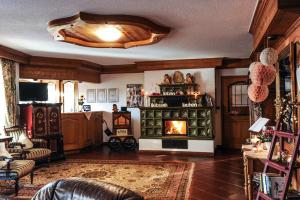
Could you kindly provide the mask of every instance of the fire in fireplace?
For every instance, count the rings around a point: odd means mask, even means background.
[[[164,135],[167,136],[178,136],[178,135],[182,136],[186,136],[187,134],[187,121],[184,119],[171,119],[169,120],[164,120]]]

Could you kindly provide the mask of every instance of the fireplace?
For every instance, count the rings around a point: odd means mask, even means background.
[[[163,135],[166,136],[187,136],[187,123],[186,119],[166,119],[164,120],[163,129]]]

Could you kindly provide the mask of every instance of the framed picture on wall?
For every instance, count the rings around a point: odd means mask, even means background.
[[[97,89],[97,103],[103,103],[107,102],[107,90],[105,89]]]
[[[107,89],[107,98],[108,102],[117,102],[119,101],[119,97],[118,88],[111,88]]]
[[[86,99],[87,103],[96,103],[96,89],[87,89],[86,94]]]
[[[127,107],[139,107],[144,105],[144,99],[142,95],[143,85],[141,84],[127,84],[126,93],[126,97]]]

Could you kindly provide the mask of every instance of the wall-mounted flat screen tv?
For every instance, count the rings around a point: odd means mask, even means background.
[[[19,91],[20,101],[47,101],[48,99],[48,84],[46,83],[41,83],[23,82],[19,82]]]

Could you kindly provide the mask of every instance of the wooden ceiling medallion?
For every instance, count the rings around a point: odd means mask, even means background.
[[[162,39],[170,32],[170,28],[156,24],[148,19],[141,17],[125,15],[102,15],[81,12],[71,17],[57,19],[53,20],[48,23],[48,30],[55,40],[79,45],[88,47],[101,48],[128,48],[136,46],[148,45],[159,42]],[[99,30],[103,30],[108,28],[113,29],[120,33],[110,41],[106,40],[98,34]],[[110,32],[109,37],[115,34]]]

